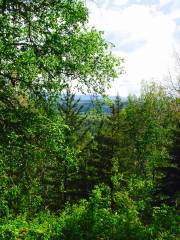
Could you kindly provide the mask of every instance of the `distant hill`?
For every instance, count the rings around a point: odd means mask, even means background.
[[[81,111],[81,112],[85,112],[89,111],[94,108],[96,103],[95,102],[96,99],[102,99],[102,97],[100,96],[84,95],[76,95],[75,97],[76,99],[80,99],[80,100],[79,104],[84,106],[83,107]],[[103,112],[108,112],[106,113],[110,112],[110,110],[109,106],[108,106],[104,104],[102,107]],[[127,98],[121,97],[121,98],[123,105],[125,105],[127,101]],[[114,101],[116,97],[117,96],[110,96],[109,98]]]
[[[102,96],[98,95],[99,96],[89,95],[76,95],[75,98],[77,99],[86,100],[90,100],[98,98],[98,99],[102,99]],[[122,101],[122,102],[126,102],[127,101],[127,97],[121,97],[120,95],[120,97]],[[109,96],[110,99],[115,100],[116,96]]]

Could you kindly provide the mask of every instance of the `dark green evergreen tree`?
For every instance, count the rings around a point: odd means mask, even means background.
[[[121,100],[119,96],[117,96],[115,100],[115,102],[111,102],[110,113],[104,114],[103,115],[101,119],[101,123],[94,140],[97,146],[93,149],[88,162],[89,168],[92,171],[89,171],[91,181],[91,188],[96,184],[104,183],[109,185],[112,190],[113,186],[112,177],[113,177],[115,168],[115,163],[114,158],[116,153],[118,149],[119,139],[118,141],[119,135],[118,133],[121,126],[120,124],[121,118],[120,113],[121,115],[122,108],[123,106]]]
[[[89,130],[89,126],[86,123],[87,113],[82,112],[83,105],[80,104],[80,99],[76,99],[76,95],[72,93],[68,87],[65,94],[63,94],[58,103],[57,106],[59,113],[64,122],[65,126],[64,136],[65,138],[64,144],[71,149],[75,149],[76,155],[76,160],[77,158],[76,165],[74,161],[74,168],[70,168],[67,162],[62,160],[61,163],[62,173],[61,177],[57,175],[57,166],[51,167],[46,175],[46,180],[49,179],[49,186],[52,190],[52,195],[54,191],[54,197],[57,193],[57,187],[56,182],[58,183],[57,179],[61,178],[62,182],[62,193],[64,204],[66,201],[70,201],[79,200],[83,196],[85,196],[84,189],[84,184],[83,179],[85,168],[86,156],[89,150],[88,149],[93,139],[93,138]]]
[[[179,208],[180,204],[180,184],[179,186],[180,178],[180,128],[178,99],[175,99],[175,102],[173,99],[172,104],[172,105],[174,109],[173,114],[174,112],[174,120],[175,128],[173,132],[173,144],[170,150],[170,166],[162,167],[157,169],[157,172],[159,172],[163,175],[161,179],[157,182],[157,186],[158,186],[156,191],[155,198],[157,198],[157,201],[160,205],[160,203],[164,203],[168,204],[172,206],[176,206],[176,208]]]

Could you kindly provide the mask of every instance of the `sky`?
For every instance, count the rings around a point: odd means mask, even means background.
[[[112,85],[112,88],[106,92],[110,95],[116,95],[118,92],[121,96],[125,97],[130,94],[134,94],[139,95],[142,81],[151,82],[149,81],[165,82],[168,78],[168,73],[174,71],[174,51],[178,49],[180,45],[180,0],[86,0],[86,4],[89,10],[89,25],[94,26],[99,30],[104,31],[104,37],[110,42],[114,44],[113,53],[118,56],[124,59],[124,73],[116,79]]]

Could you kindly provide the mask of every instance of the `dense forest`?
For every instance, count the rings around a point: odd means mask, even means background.
[[[78,0],[0,0],[0,239],[5,240],[37,239],[88,240],[176,240],[180,239],[179,216],[180,198],[179,187],[180,175],[179,148],[180,140],[179,119],[179,98],[177,88],[169,94],[166,88],[155,83],[149,84],[143,84],[140,96],[129,96],[125,104],[119,95],[113,100],[104,95],[105,89],[109,87],[112,80],[122,73],[122,60],[113,55],[111,51],[111,44],[104,39],[103,33],[88,27],[88,11],[83,2]],[[82,102],[75,96],[77,92],[100,95],[103,97],[94,99],[91,108],[84,111]],[[103,110],[104,105],[108,106],[108,111]]]

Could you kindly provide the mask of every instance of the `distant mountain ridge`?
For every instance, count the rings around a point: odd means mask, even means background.
[[[102,96],[100,95],[87,95],[83,94],[85,95],[75,95],[76,100],[77,99],[83,100],[87,100],[98,99],[96,98],[101,99],[102,99]],[[126,102],[127,101],[127,97],[121,97],[120,95],[120,97],[122,101],[122,102]],[[116,98],[116,96],[108,96],[111,100],[115,100]]]
[[[75,95],[75,99],[80,99],[79,104],[83,106],[81,110],[82,113],[85,112],[92,110],[95,106],[95,100],[99,99],[103,99],[102,96],[85,95]],[[109,113],[111,111],[110,107],[105,104],[103,104],[102,109],[103,112]],[[125,105],[127,101],[127,98],[124,97],[120,97],[123,105]],[[113,101],[115,101],[116,97],[117,96],[110,96],[109,98]]]

